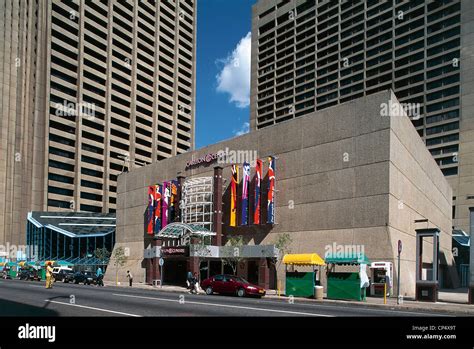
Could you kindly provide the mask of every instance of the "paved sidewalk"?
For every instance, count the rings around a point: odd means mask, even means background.
[[[387,298],[387,304],[384,304],[384,299],[377,297],[367,297],[367,300],[362,302],[356,301],[334,300],[327,299],[319,300],[307,298],[294,298],[294,302],[302,302],[328,304],[345,304],[353,306],[370,307],[398,310],[421,311],[445,313],[449,315],[474,316],[474,305],[467,304],[467,293],[455,292],[452,290],[442,290],[439,294],[440,301],[436,303],[415,301],[414,299],[404,299],[402,304],[398,305],[396,298]],[[184,293],[190,293],[185,287],[175,286],[170,286],[166,285],[162,287],[158,286],[153,286],[141,283],[134,283],[132,288],[137,288],[167,292]],[[267,290],[267,294],[264,298],[271,299],[276,299],[288,302],[289,298],[285,296],[278,296],[276,290]],[[130,288],[126,282],[116,286],[114,282],[106,282],[105,286],[114,286],[126,288]]]

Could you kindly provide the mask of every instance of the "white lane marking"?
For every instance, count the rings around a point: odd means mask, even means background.
[[[449,317],[453,317],[456,315],[447,314],[449,313],[443,314],[437,312],[437,309],[431,310],[435,313],[406,310],[397,310],[393,308],[397,305],[387,306],[387,309],[375,309],[370,307],[370,305],[353,305],[350,303],[342,302],[337,304],[341,305],[323,304],[311,304],[308,302],[296,302],[296,299],[294,304],[312,307],[324,308],[339,309],[341,308],[341,306],[345,309],[355,310],[361,309],[370,312],[381,312],[385,313],[389,312],[392,313],[411,314],[427,316]],[[265,300],[262,302],[273,304],[281,304],[281,302],[277,302]],[[345,308],[344,305],[349,305]]]
[[[133,314],[105,309],[87,306],[75,304],[61,302],[48,300],[45,300],[45,302],[51,303],[64,305],[78,307],[88,309],[105,312],[122,315],[134,317],[141,317],[141,315]]]
[[[45,286],[35,285],[27,285],[30,287],[37,288],[41,288],[46,289],[46,287]]]
[[[252,310],[268,312],[283,313],[287,314],[300,315],[314,316],[321,317],[334,317],[331,315],[321,314],[301,312],[282,310],[270,309],[266,308],[252,307],[232,305],[219,304],[215,303],[202,302],[190,301],[189,300],[184,303],[189,304],[194,304],[199,305],[220,307],[229,308],[241,309],[248,310]],[[179,300],[161,298],[141,296],[121,294],[113,294],[114,296],[125,297],[146,299],[153,300],[179,303]]]

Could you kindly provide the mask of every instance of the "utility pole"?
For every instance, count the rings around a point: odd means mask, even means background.
[[[399,306],[402,302],[401,300],[400,289],[400,277],[401,273],[400,272],[400,258],[402,250],[402,244],[401,240],[398,240],[398,265],[397,274],[398,272],[397,281],[397,303]]]

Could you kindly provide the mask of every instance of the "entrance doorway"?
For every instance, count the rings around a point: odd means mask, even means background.
[[[223,273],[222,272],[222,262],[220,261],[210,261],[209,264],[209,277]]]
[[[183,259],[171,259],[167,258],[163,267],[163,283],[166,285],[185,286],[186,284],[187,261]]]
[[[257,262],[253,260],[249,260],[248,262],[247,279],[250,283],[254,284],[258,284],[258,277],[259,275],[258,264]]]
[[[201,281],[208,278],[209,276],[209,261],[201,261],[200,263],[199,280],[201,280]]]

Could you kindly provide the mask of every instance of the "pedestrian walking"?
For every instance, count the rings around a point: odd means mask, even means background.
[[[53,269],[51,265],[51,262],[48,262],[46,266],[46,287],[47,289],[51,289],[53,284]]]
[[[193,276],[191,282],[191,284],[190,289],[191,287],[190,293],[192,293],[197,294],[199,289],[199,283],[197,273],[195,272]]]
[[[101,268],[99,267],[96,272],[97,282],[97,286],[104,286],[103,279],[103,273]]]
[[[129,286],[132,287],[133,281],[133,276],[131,272],[129,271],[127,271],[127,277],[129,280]]]
[[[188,271],[186,280],[187,288],[191,290],[192,281],[193,277],[193,275],[191,271]]]

